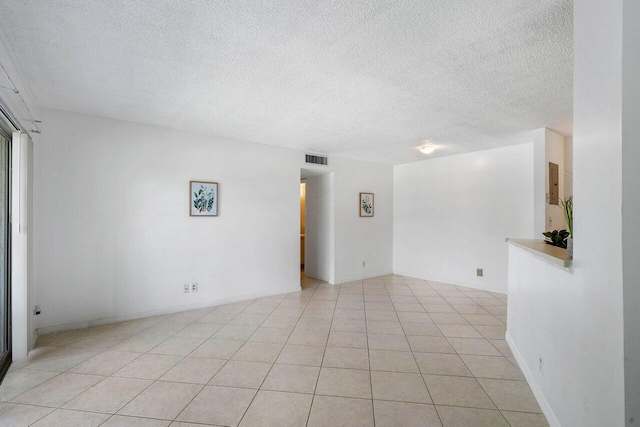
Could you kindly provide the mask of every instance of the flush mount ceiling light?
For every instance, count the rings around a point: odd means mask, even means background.
[[[433,152],[434,151],[436,147],[432,144],[431,143],[427,143],[418,148],[419,151],[424,154],[429,154]]]

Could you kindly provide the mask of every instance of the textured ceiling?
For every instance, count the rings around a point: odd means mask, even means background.
[[[397,164],[426,158],[414,149],[423,139],[431,139],[439,148],[431,157],[485,149],[513,143],[512,134],[546,126],[567,134],[572,128],[572,0],[291,0],[287,1],[141,0],[0,0],[0,29],[38,106],[72,111],[353,158]]]

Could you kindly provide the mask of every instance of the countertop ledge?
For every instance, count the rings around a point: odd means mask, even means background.
[[[572,259],[568,257],[566,249],[561,248],[544,243],[544,240],[540,239],[520,239],[506,238],[505,241],[529,252],[561,267],[571,267]]]

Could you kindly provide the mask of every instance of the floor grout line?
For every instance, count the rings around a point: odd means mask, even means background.
[[[325,344],[322,358],[318,371],[318,376],[317,376],[312,399],[307,416],[305,426],[308,426],[310,419],[311,412],[313,408],[314,403],[318,385],[324,362],[324,358],[326,354],[327,345],[330,337],[332,324],[335,317],[335,306],[334,310],[329,328],[329,332]],[[312,297],[316,294],[318,288],[317,286]],[[336,304],[337,306],[337,299]]]
[[[268,314],[263,321],[259,324],[251,335],[247,340],[243,341],[243,343],[227,360],[209,380],[195,396],[187,403],[173,420],[173,421],[177,420],[180,416],[205,388],[210,385],[211,382],[215,377],[232,359],[235,354],[242,349],[249,339],[260,327],[269,316]],[[254,301],[250,304],[249,304],[233,317],[226,322],[223,327],[229,325],[231,321],[241,314],[249,307],[254,304],[256,300],[252,300]],[[259,389],[255,393],[249,405],[245,410],[245,412],[241,418],[239,422],[240,422],[246,413],[246,412],[253,402],[258,393]],[[218,332],[221,328],[213,334],[210,338]],[[284,297],[277,306],[283,301],[286,297]],[[196,347],[190,354],[197,350]],[[276,309],[274,308],[271,313]],[[215,309],[211,311],[212,313]],[[201,345],[205,344],[203,342]],[[266,375],[265,378],[266,380]]]
[[[316,292],[318,288],[316,288],[308,302],[305,304],[303,312],[299,317],[290,333],[282,347],[275,358],[269,370],[262,381],[250,403],[249,403],[238,423],[239,424],[241,423],[249,409],[253,403],[256,397],[260,391],[262,386],[266,380],[275,365],[277,360],[280,356],[292,334],[302,318],[305,311]],[[285,296],[280,302],[271,312],[270,314],[278,308],[286,298]],[[266,321],[266,317],[265,319],[261,324]],[[260,326],[255,330],[257,331]],[[248,340],[245,342],[249,342]]]
[[[192,384],[201,387],[171,421],[175,421],[208,386],[214,386],[210,383],[248,343],[260,343],[277,344],[281,346],[274,360],[270,362],[269,368],[257,389],[250,387],[245,388],[255,392],[249,404],[245,409],[240,420],[244,419],[260,391],[265,390],[276,392],[293,393],[312,396],[306,419],[308,425],[317,394],[322,369],[330,367],[324,365],[328,348],[358,349],[362,348],[338,342],[337,345],[329,345],[332,332],[361,333],[366,338],[368,363],[368,368],[331,367],[336,369],[359,370],[367,371],[370,385],[371,398],[360,398],[341,396],[334,396],[345,399],[354,399],[370,401],[374,426],[376,426],[372,372],[385,372],[402,373],[403,369],[387,371],[372,369],[371,350],[371,337],[377,335],[390,335],[378,339],[389,340],[387,345],[383,340],[381,350],[392,352],[410,352],[431,402],[430,406],[434,408],[438,417],[442,423],[437,407],[449,407],[472,408],[472,406],[436,405],[425,379],[425,375],[420,368],[416,353],[443,354],[455,354],[472,376],[441,373],[428,375],[448,377],[473,378],[487,396],[504,420],[503,410],[497,409],[496,403],[478,380],[486,378],[475,376],[461,356],[475,356],[499,359],[503,358],[513,364],[512,360],[498,348],[500,339],[496,332],[505,327],[500,318],[502,310],[496,307],[506,307],[507,301],[492,295],[475,294],[468,295],[459,287],[452,285],[437,284],[427,281],[418,281],[418,283],[410,283],[402,276],[383,276],[378,280],[359,280],[336,286],[313,280],[301,282],[302,291],[298,295],[297,304],[287,302],[294,293],[277,295],[280,298],[266,297],[227,304],[206,309],[197,309],[160,316],[146,327],[142,318],[121,323],[122,331],[136,330],[135,333],[121,333],[127,337],[117,343],[118,323],[108,327],[101,325],[85,336],[79,331],[76,339],[72,331],[63,342],[58,343],[53,339],[46,341],[47,345],[36,348],[53,348],[50,352],[44,351],[44,355],[17,369],[47,371],[29,366],[42,361],[47,361],[48,357],[59,357],[63,364],[67,352],[71,358],[74,353],[91,352],[96,353],[62,371],[48,371],[57,373],[52,377],[20,392],[14,399],[65,373],[98,376],[102,377],[97,383],[75,395],[58,407],[40,406],[27,403],[15,403],[26,406],[36,406],[53,410],[39,419],[41,419],[60,409],[69,402],[100,384],[110,377],[132,379],[136,377],[120,377],[114,374],[147,355],[175,356],[171,354],[151,353],[154,349],[177,337],[202,341],[186,354],[178,354],[177,360],[156,379],[147,379],[151,383],[121,406],[112,414],[96,411],[77,409],[67,409],[73,411],[108,415],[104,422],[118,415],[117,413],[157,383]],[[313,393],[262,389],[276,364],[300,366],[310,366],[309,364],[279,363],[279,359],[287,345],[320,347],[311,343],[297,344],[288,342],[303,321],[312,328],[314,321],[321,322],[328,321],[328,331],[324,340],[322,355]],[[224,362],[206,384],[196,384],[178,379],[162,380],[161,378],[188,358],[213,359],[218,358],[192,356],[195,352],[209,341],[210,340],[221,339],[227,341],[236,341],[240,343],[237,349],[224,358]],[[414,351],[409,339],[412,335],[407,335],[407,324],[423,324],[418,316],[405,313],[426,313],[425,320],[432,320],[428,324],[433,326],[445,340],[455,353],[444,353],[440,351]],[[454,314],[480,336],[477,338],[489,343],[491,348],[499,353],[491,355],[473,354],[474,349],[469,350],[472,354],[461,353],[452,346],[452,331],[445,335],[446,325],[461,325],[454,316],[446,317]],[[108,375],[79,372],[72,372],[71,370],[94,358],[111,351],[121,351],[138,354],[135,358]],[[336,310],[347,310],[362,311],[364,319],[364,332],[333,331],[333,325],[336,320]],[[154,330],[172,332],[163,337],[163,332],[156,334],[164,338],[143,353],[124,350],[113,350],[119,345],[133,338],[154,334]],[[286,318],[294,316],[279,316],[274,314],[278,308],[292,308],[282,313],[299,311],[293,328],[280,328],[262,325],[270,318]],[[384,328],[377,332],[370,332],[369,326],[370,316],[375,312],[390,312],[395,316],[393,320],[385,314],[376,315],[376,322],[392,322],[398,324],[402,334],[388,334]],[[221,326],[207,337],[178,335],[186,329],[197,324],[211,324]],[[252,330],[246,339],[229,339],[222,335],[218,338],[213,337],[227,326],[245,327]],[[266,328],[289,330],[286,340],[282,342],[278,339],[270,339],[270,334],[265,338],[251,339],[260,330]],[[220,310],[222,318],[227,320],[222,324],[221,318],[212,317],[216,322],[201,322],[202,319],[220,309],[222,307],[231,307]],[[392,335],[403,336],[409,349],[398,349]],[[244,315],[262,319],[259,323],[235,324],[234,319],[251,321],[251,317],[237,318]],[[485,312],[480,315],[491,317],[481,318],[470,318],[479,322],[488,322],[488,325],[472,324],[467,317],[480,314],[480,308]],[[436,309],[432,312],[426,308],[428,304],[450,307],[441,312]],[[503,381],[526,382],[522,379],[512,379],[496,378],[492,372],[487,378]],[[475,309],[467,309],[461,304],[452,305],[453,302],[463,303],[467,301],[472,302]],[[430,303],[427,298],[437,298],[444,302],[440,304]],[[416,295],[417,289],[425,289],[426,295]],[[139,321],[145,327],[138,330],[135,323]],[[391,402],[402,402],[396,399],[376,399]],[[331,320],[324,316],[331,308]],[[219,387],[240,388],[244,387],[219,385]],[[406,403],[424,405],[424,403],[401,401]],[[506,411],[536,414],[540,412]],[[465,298],[465,300],[449,301],[453,298]],[[140,418],[154,418],[132,415],[125,415]],[[260,307],[261,300],[265,300],[264,307]],[[83,341],[91,345],[83,348]],[[112,345],[103,347],[100,342]],[[131,322],[131,328],[127,328],[127,322]],[[194,317],[187,314],[193,311]],[[454,323],[441,323],[450,320]],[[415,335],[429,337],[429,333],[425,335]],[[385,309],[388,303],[390,310]],[[474,299],[483,298],[479,302]],[[382,323],[378,327],[386,327]],[[63,335],[64,331],[55,335]],[[416,307],[409,305],[416,303]],[[421,332],[419,328],[415,332]],[[307,294],[303,293],[308,289]]]
[[[376,422],[375,419],[375,408],[374,401],[373,384],[373,380],[371,372],[372,372],[371,367],[371,347],[369,341],[369,335],[367,317],[366,303],[364,295],[364,285],[362,285],[363,291],[364,310],[365,326],[365,331],[367,342],[367,351],[369,370],[369,378],[371,393],[371,399],[373,422],[374,427]]]
[[[411,353],[417,366],[420,373],[420,377],[422,380],[428,395],[433,406],[439,421],[441,425],[444,425],[442,418],[437,410],[435,402],[427,384],[419,364],[413,350],[409,342],[410,350],[411,348]],[[418,300],[412,289],[408,286],[409,289],[416,300]],[[405,338],[409,341],[405,333]],[[431,318],[430,314],[428,318]],[[421,303],[422,308],[424,308]],[[425,311],[426,313],[426,308]]]

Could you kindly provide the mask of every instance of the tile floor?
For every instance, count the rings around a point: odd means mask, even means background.
[[[360,426],[531,427],[548,425],[504,340],[507,305],[505,295],[393,275],[335,286],[304,278],[300,292],[215,307],[42,336],[27,362],[13,365],[0,388],[0,426],[90,426],[192,427],[205,425],[222,426]]]

